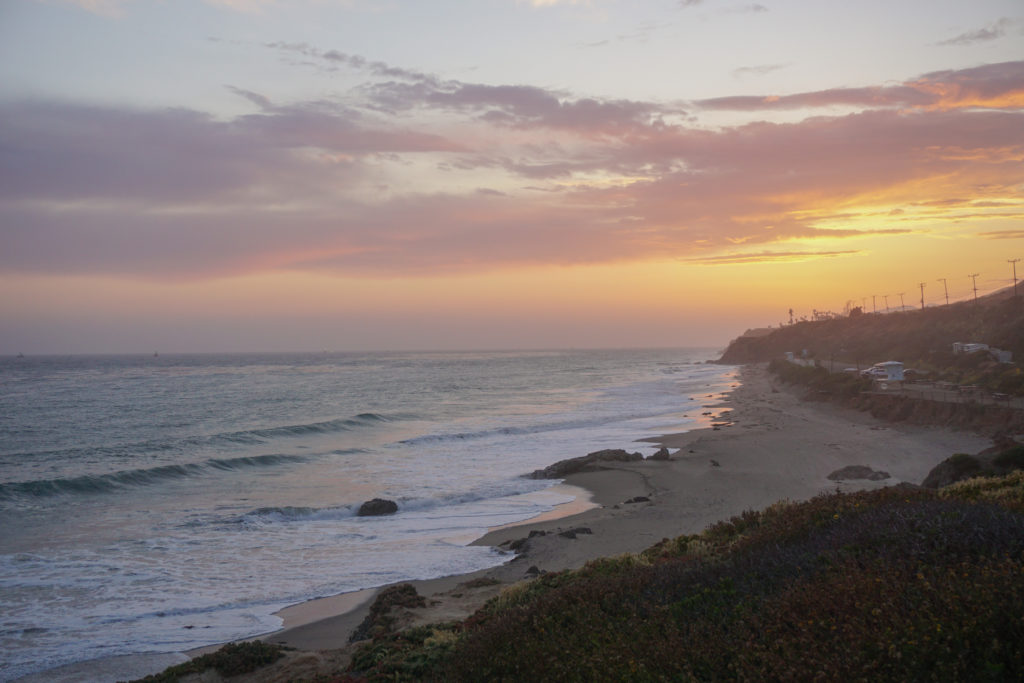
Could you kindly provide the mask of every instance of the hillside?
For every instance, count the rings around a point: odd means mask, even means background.
[[[936,492],[913,487],[823,496],[801,504],[780,503],[760,513],[749,512],[694,535],[661,542],[643,553],[595,561],[580,570],[549,574],[506,590],[467,621],[439,624],[379,637],[356,652],[350,672],[326,680],[932,680],[1019,680],[1024,674],[1024,585],[1018,580],[1024,565],[1024,516],[1021,512],[1022,473],[1001,479],[971,480]]]
[[[1000,293],[979,299],[921,310],[882,314],[863,314],[828,320],[801,322],[774,329],[768,334],[740,337],[732,341],[720,359],[724,363],[762,362],[780,357],[786,352],[806,353],[812,358],[863,367],[886,360],[900,360],[910,367],[928,372],[932,378],[980,385],[1013,394],[1024,394],[1024,378],[1017,364],[998,364],[986,354],[953,355],[953,342],[979,342],[1012,352],[1014,361],[1024,360],[1024,300]]]

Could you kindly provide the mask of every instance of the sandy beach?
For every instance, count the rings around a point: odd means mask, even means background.
[[[571,513],[493,530],[473,543],[504,548],[517,539],[529,539],[506,564],[476,573],[412,582],[429,606],[405,612],[402,623],[412,625],[464,618],[507,586],[541,572],[576,568],[595,558],[641,551],[662,539],[701,531],[714,523],[750,509],[759,510],[781,500],[803,501],[824,492],[861,490],[902,483],[919,484],[935,465],[956,452],[976,453],[992,444],[988,438],[973,433],[883,422],[861,412],[800,400],[799,391],[776,382],[763,366],[744,366],[740,385],[718,403],[701,406],[702,412],[711,413],[715,426],[680,434],[667,434],[644,440],[669,448],[671,459],[601,463],[601,469],[570,474],[564,483],[590,492],[559,513]],[[296,648],[296,652],[252,680],[274,680],[278,677],[313,675],[345,663],[347,637],[364,617],[377,591],[368,591],[305,603],[284,611],[285,628],[262,639]],[[886,479],[833,480],[829,474],[854,464],[890,474]]]

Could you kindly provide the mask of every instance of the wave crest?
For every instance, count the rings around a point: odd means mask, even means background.
[[[309,460],[310,456],[273,454],[225,459],[211,459],[198,463],[179,464],[121,471],[98,475],[86,475],[77,477],[5,483],[0,484],[0,500],[19,498],[42,498],[59,495],[76,494],[102,494],[130,488],[151,485],[192,476],[200,476],[211,471],[231,471],[262,467],[270,467]]]

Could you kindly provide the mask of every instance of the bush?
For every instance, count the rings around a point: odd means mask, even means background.
[[[509,590],[463,624],[442,636],[419,633],[387,654],[360,659],[360,671],[377,680],[416,677],[423,680],[722,680],[928,680],[1020,680],[1024,675],[1024,589],[1024,513],[953,488],[942,492],[894,487],[871,492],[822,496],[801,504],[779,504],[759,513],[747,512],[698,535],[663,541],[638,557],[625,556],[593,563],[577,571],[547,575]],[[997,500],[1024,499],[1024,473],[1002,482]]]
[[[1024,445],[1019,445],[1003,451],[994,458],[993,463],[998,467],[1008,470],[1017,470],[1024,469]]]
[[[170,667],[162,672],[139,679],[135,683],[176,683],[180,678],[193,674],[200,674],[210,669],[216,670],[221,676],[230,677],[249,673],[274,662],[284,656],[284,648],[278,645],[265,643],[261,641],[244,642],[227,644],[215,652],[198,657],[182,664]]]
[[[391,631],[396,620],[390,613],[394,607],[416,608],[426,606],[425,598],[419,595],[412,584],[405,583],[387,587],[378,594],[370,608],[369,613],[350,636],[349,642],[354,642],[380,636]]]

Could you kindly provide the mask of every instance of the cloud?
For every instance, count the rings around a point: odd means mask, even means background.
[[[760,77],[787,68],[791,65],[783,63],[784,64],[772,64],[744,67],[740,67],[733,70],[732,74],[737,77],[755,76]]]
[[[770,11],[766,6],[758,3],[749,4],[738,6],[727,10],[732,13],[739,13],[743,14],[748,13],[762,13]]]
[[[1004,17],[985,28],[964,32],[954,37],[937,43],[937,45],[944,46],[959,46],[968,45],[995,40],[1006,35],[1008,28],[1013,24],[1012,20]]]
[[[390,81],[367,86],[363,91],[374,105],[386,111],[399,112],[422,108],[465,113],[491,125],[516,128],[544,128],[602,135],[618,135],[650,124],[663,114],[682,113],[655,103],[620,99],[573,98],[561,93],[533,86],[472,84],[455,81],[405,83]]]
[[[928,74],[912,82],[948,89],[933,98],[925,86],[900,85],[924,103],[916,107],[864,106],[850,114],[710,129],[690,126],[674,105],[646,101],[597,99],[532,86],[468,84],[400,70],[407,78],[390,75],[391,66],[344,54],[335,59],[365,71],[369,82],[333,100],[281,104],[254,90],[230,86],[253,110],[227,120],[187,109],[144,110],[36,101],[0,104],[0,272],[119,273],[138,277],[178,279],[289,270],[381,275],[458,272],[536,265],[592,264],[655,258],[695,259],[705,263],[828,257],[857,253],[860,238],[880,239],[921,229],[915,221],[926,215],[931,232],[970,216],[999,216],[1020,203],[1024,172],[1024,108],[930,107],[938,99],[1005,101],[1018,85],[1020,62]],[[835,251],[835,239],[851,244],[847,251]]]
[[[377,126],[349,110],[313,105],[272,107],[265,97],[235,89],[267,109],[224,122],[200,112],[182,109],[152,111],[38,102],[0,105],[0,148],[5,149],[5,160],[0,169],[0,197],[12,199],[155,201],[203,201],[244,197],[260,186],[283,197],[295,192],[301,197],[339,173],[343,175],[361,160],[374,154],[461,151],[462,147],[437,135],[388,126]],[[330,159],[346,158],[346,163],[331,163]]]
[[[787,263],[845,256],[863,253],[858,250],[847,250],[843,251],[790,251],[786,252],[774,251],[766,251],[747,253],[735,253],[686,259],[685,262],[707,265],[728,265],[758,263]]]
[[[919,108],[946,109],[976,107],[1019,109],[1024,106],[1024,61],[1012,61],[956,71],[948,70],[926,74],[917,79],[893,86],[830,89],[789,95],[735,96],[713,98],[694,102],[696,106],[710,110],[760,111],[760,110],[815,108],[834,106],[884,108]]]
[[[1001,230],[999,231],[991,231],[978,233],[978,236],[983,238],[992,240],[1009,239],[1024,239],[1024,230]]]
[[[407,79],[415,81],[434,82],[436,78],[427,74],[414,70],[395,67],[384,62],[371,60],[357,55],[353,55],[336,50],[322,50],[306,43],[301,43],[277,41],[264,44],[269,48],[288,54],[296,55],[313,60],[322,68],[332,69],[344,66],[351,69],[365,71],[373,75],[381,77]]]

